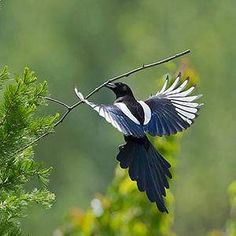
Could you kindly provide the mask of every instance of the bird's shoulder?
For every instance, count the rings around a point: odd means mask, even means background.
[[[125,104],[128,109],[140,123],[143,124],[144,120],[144,112],[142,107],[138,101],[133,97],[129,96],[124,96],[122,97],[118,97],[120,98],[116,99],[114,104],[117,104],[121,103]]]

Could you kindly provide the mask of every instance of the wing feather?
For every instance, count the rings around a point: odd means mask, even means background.
[[[194,120],[198,115],[199,108],[203,105],[196,102],[195,101],[203,95],[196,95],[188,96],[195,90],[195,85],[187,89],[186,88],[189,82],[189,77],[180,85],[180,73],[176,79],[168,89],[168,80],[166,80],[164,85],[160,92],[146,100],[145,102],[151,110],[152,114],[151,118],[149,122],[145,127],[144,130],[154,136],[170,135],[182,131],[187,128],[192,124],[193,124]]]
[[[107,122],[111,123],[113,126],[125,135],[131,135],[137,137],[143,137],[144,135],[144,130],[142,125],[138,124],[133,121],[125,114],[122,111],[118,106],[112,105],[106,105],[100,104],[102,105],[97,105],[85,99],[81,92],[79,92],[76,88],[75,90],[76,94],[80,99],[82,101],[91,107],[96,111],[97,111],[99,115],[105,118]]]

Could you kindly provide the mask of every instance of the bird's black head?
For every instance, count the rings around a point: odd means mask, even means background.
[[[119,82],[115,83],[109,83],[105,86],[110,89],[116,94],[116,98],[122,97],[125,96],[130,96],[134,97],[133,96],[132,90],[129,87],[129,86],[123,83]]]

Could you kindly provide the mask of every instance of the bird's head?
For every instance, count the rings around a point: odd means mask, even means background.
[[[123,83],[119,82],[115,83],[109,83],[104,86],[110,89],[115,93],[117,98],[121,97],[126,96],[126,95],[134,97],[133,96],[132,90],[129,87],[129,86]]]

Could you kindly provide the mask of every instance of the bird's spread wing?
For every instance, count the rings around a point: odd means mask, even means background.
[[[197,115],[200,106],[203,105],[196,102],[195,101],[203,95],[189,96],[195,88],[195,86],[185,89],[189,81],[187,78],[183,83],[179,85],[180,81],[180,73],[171,86],[167,89],[168,83],[168,76],[160,92],[146,100],[145,102],[151,110],[151,118],[149,122],[145,127],[145,131],[149,133],[154,136],[158,136],[174,134],[187,128],[192,124]]]
[[[134,120],[130,119],[122,110],[122,107],[117,105],[106,105],[100,104],[102,105],[97,105],[85,99],[81,92],[79,92],[76,88],[75,91],[80,100],[84,102],[94,109],[96,111],[100,114],[99,115],[105,118],[107,122],[111,123],[112,125],[125,135],[131,135],[137,137],[142,137],[144,136],[144,132],[143,128],[139,123]]]

